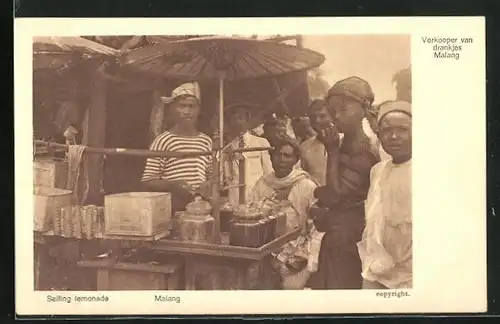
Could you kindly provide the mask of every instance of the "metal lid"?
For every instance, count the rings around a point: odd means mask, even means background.
[[[263,216],[261,210],[254,206],[245,205],[241,205],[233,211],[234,216],[239,219],[246,220],[257,220],[262,218]]]
[[[194,200],[186,206],[186,210],[188,214],[195,215],[206,215],[211,213],[212,207],[210,203],[206,201],[203,200],[201,196],[196,196]]]
[[[233,210],[233,208],[229,202],[226,202],[222,204],[220,208],[222,212],[223,211],[227,211],[232,212]]]

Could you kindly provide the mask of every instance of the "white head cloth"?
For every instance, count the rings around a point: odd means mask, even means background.
[[[174,89],[170,97],[161,97],[161,98],[164,103],[170,103],[180,96],[192,96],[200,100],[200,89],[198,83],[194,82],[189,82],[191,83],[185,83]]]

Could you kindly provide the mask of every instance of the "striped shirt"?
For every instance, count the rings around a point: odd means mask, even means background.
[[[204,156],[183,158],[173,158],[155,157],[147,159],[143,175],[141,181],[147,181],[155,179],[176,180],[181,180],[185,181],[191,186],[196,189],[205,181],[209,178],[211,171],[211,155]],[[166,131],[157,137],[150,146],[150,150],[155,151],[188,152],[203,152],[212,150],[212,141],[210,137],[204,134],[200,133],[196,136],[182,136],[174,134],[168,131]]]

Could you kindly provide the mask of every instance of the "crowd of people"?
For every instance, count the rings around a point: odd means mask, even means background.
[[[284,245],[280,251],[273,255],[273,268],[279,276],[281,289],[395,289],[412,287],[412,228],[411,203],[412,113],[410,100],[400,98],[374,105],[375,96],[369,83],[361,78],[353,76],[336,82],[322,99],[315,100],[308,106],[307,116],[296,121],[302,130],[294,135],[286,119],[274,117],[264,123],[260,134],[248,126],[254,110],[250,104],[242,103],[226,107],[224,124],[228,134],[227,146],[233,148],[253,148],[266,147],[270,150],[233,154],[223,161],[222,178],[228,190],[228,202],[235,208],[242,202],[271,201],[289,201],[294,212],[296,223],[302,230],[298,238]],[[174,211],[183,209],[196,193],[209,200],[211,196],[211,156],[201,156],[187,159],[167,158],[148,158],[142,180],[145,190],[167,191],[173,194]],[[156,138],[151,145],[151,150],[186,151],[205,151],[211,149],[212,139],[197,129],[201,100],[197,83],[186,83],[174,90],[171,96],[162,98],[168,107],[174,125]],[[240,189],[240,170],[244,170],[245,190]]]

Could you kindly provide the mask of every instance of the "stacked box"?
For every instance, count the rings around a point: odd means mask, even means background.
[[[66,189],[66,187],[68,176],[68,162],[61,160],[55,160],[51,158],[38,158],[33,162],[34,172],[34,186],[43,187]]]
[[[67,214],[71,215],[72,207],[71,203],[72,197],[72,191],[57,188],[35,187],[34,190],[34,231],[42,232],[52,230],[56,231],[61,229],[62,219]]]
[[[129,192],[109,195],[105,196],[105,210],[104,214],[105,220],[105,235],[142,236],[151,236],[170,229],[171,215],[171,197],[170,193],[141,192]]]

